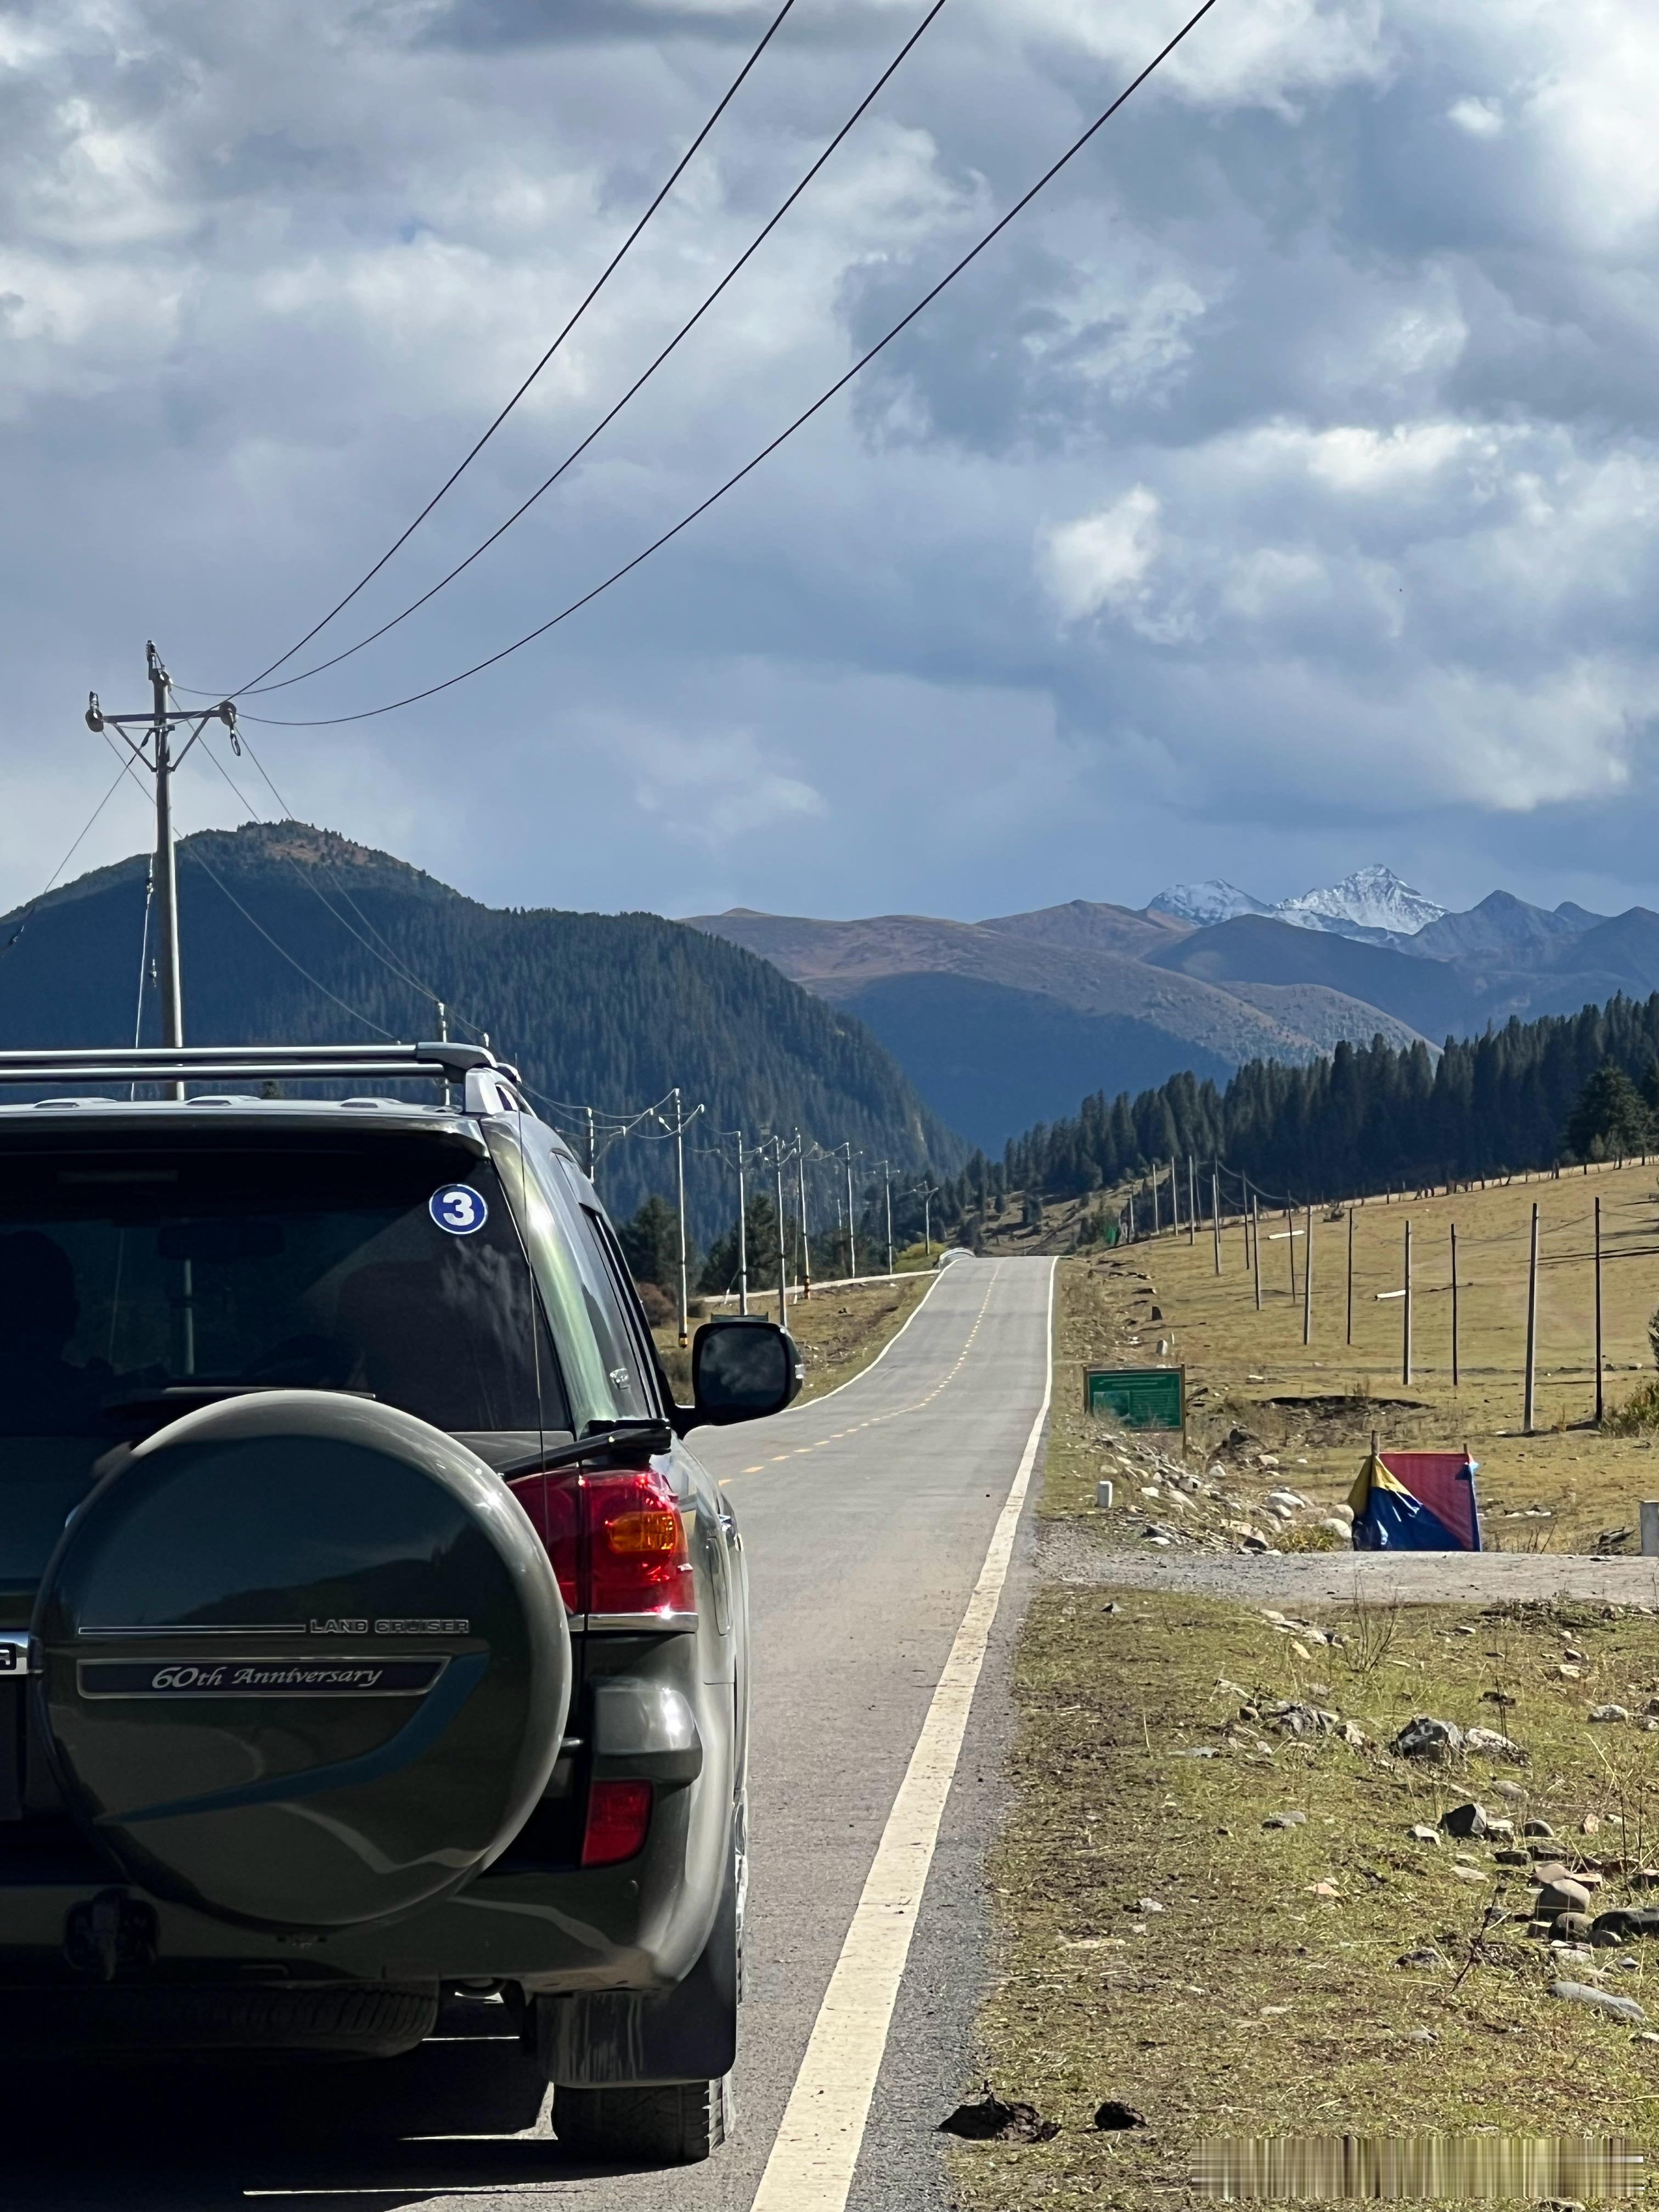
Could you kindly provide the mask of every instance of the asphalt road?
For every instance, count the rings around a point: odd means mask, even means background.
[[[501,2212],[554,2202],[605,2212],[748,2212],[894,1800],[987,1553],[1043,1393],[1048,1261],[954,1262],[884,1358],[843,1390],[771,1421],[698,1439],[737,1510],[749,1559],[756,1652],[752,1794],[754,1851],[736,2137],[706,2166],[669,2172],[601,2172],[568,2163],[550,2138],[544,2100],[494,2007],[469,2007],[416,2055],[376,2067],[129,2074],[15,2072],[0,2086],[8,2212],[223,2212],[254,2203],[328,2212],[411,2206]],[[848,2203],[857,2212],[945,2208],[937,2123],[968,2087],[972,2022],[986,1968],[982,1854],[995,1825],[1008,1723],[1006,1670],[1030,1564],[1023,1534],[994,1625],[895,2012]]]

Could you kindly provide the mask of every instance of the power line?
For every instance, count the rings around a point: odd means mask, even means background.
[[[476,1037],[487,1037],[489,1031],[458,1012],[453,1004],[418,977],[359,906],[342,878],[325,856],[319,860],[337,891],[384,951],[380,952],[327,902],[313,878],[306,873],[290,856],[283,855],[295,872],[337,921],[408,988],[442,1010],[461,1028],[472,1030]],[[246,752],[288,820],[298,818],[246,737],[237,733],[240,750]],[[207,755],[251,817],[258,811],[204,739]]]
[[[336,1006],[384,1038],[391,1039],[393,1035],[330,989],[313,975],[242,905],[198,851],[186,842],[181,848],[196,864],[199,865],[234,907],[291,967]],[[122,757],[117,783],[128,775],[137,783],[137,772],[131,759]],[[115,742],[104,732],[106,742],[115,750]]]
[[[685,152],[596,281],[529,374],[458,465],[398,538],[326,615],[246,686],[261,683],[304,647],[349,605],[402,547],[471,464],[554,357],[635,244],[727,107],[794,5],[794,0],[783,0],[783,4]]]
[[[264,726],[283,727],[331,727],[374,719],[433,697],[489,669],[559,625],[634,571],[725,497],[828,404],[898,337],[1015,219],[1075,157],[1216,4],[1216,0],[1204,0],[1199,8],[1136,77],[964,255],[895,324],[810,405],[721,485],[622,567],[552,617],[492,654],[448,678],[379,707],[331,717],[303,718],[246,717]]]
[[[10,935],[0,948],[0,958],[3,957],[17,942],[35,910],[53,889],[120,784],[126,771],[127,764],[124,759],[120,770],[56,867],[41,891],[27,902]]]
[[[331,990],[312,974],[243,906],[198,851],[186,842],[181,848],[213,881],[230,903],[290,966],[332,1003],[382,1037],[394,1042],[392,1034]]]
[[[453,582],[485,553],[560,480],[653,377],[726,289],[807,188],[883,90],[945,6],[947,0],[933,0],[932,6],[870,89],[742,253],[646,368],[545,480],[467,556],[404,609],[347,648],[302,672],[272,683],[245,686],[241,696],[255,696],[296,684],[341,664],[395,629]]]
[[[326,913],[405,988],[435,1006],[447,1007],[447,1002],[417,981],[398,964],[386,957],[327,901],[317,882],[289,855],[281,855],[295,876],[322,904]],[[240,804],[252,814],[256,810],[204,738],[204,751]]]

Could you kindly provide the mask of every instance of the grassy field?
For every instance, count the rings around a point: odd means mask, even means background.
[[[1297,1488],[1322,1499],[1345,1495],[1374,1428],[1387,1446],[1468,1446],[1482,1466],[1478,1483],[1491,1541],[1591,1549],[1603,1531],[1633,1525],[1638,1499],[1659,1494],[1659,1467],[1648,1437],[1622,1437],[1595,1429],[1593,1206],[1601,1201],[1606,1406],[1613,1410],[1656,1369],[1646,1331],[1659,1304],[1659,1173],[1632,1165],[1392,1204],[1370,1200],[1334,1218],[1314,1212],[1310,1344],[1301,1341],[1306,1215],[1261,1219],[1262,1309],[1257,1313],[1243,1225],[1224,1228],[1219,1277],[1207,1231],[1146,1242],[1110,1258],[1151,1278],[1129,1326],[1073,1348],[1083,1358],[1115,1349],[1150,1362],[1161,1339],[1187,1367],[1200,1442],[1214,1439],[1237,1421],[1288,1455],[1285,1469]],[[1533,1204],[1540,1209],[1536,1434],[1522,1431],[1528,1240]],[[1402,1300],[1377,1297],[1402,1285],[1406,1224],[1412,1241],[1413,1352],[1410,1383],[1402,1377]],[[1452,1386],[1450,1230],[1457,1228],[1459,1381]],[[1348,1339],[1347,1253],[1351,1218],[1353,1245],[1352,1343]],[[1504,1520],[1543,1505],[1552,1522]]]
[[[920,1302],[936,1276],[917,1271],[904,1280],[815,1291],[810,1299],[789,1298],[788,1328],[801,1352],[806,1373],[799,1403],[822,1395],[856,1375],[880,1352]],[[690,1398],[690,1362],[672,1328],[655,1332],[658,1348],[672,1382],[682,1398]],[[750,1300],[755,1311],[774,1320],[776,1316],[775,1296],[771,1301]],[[727,1310],[710,1305],[709,1312]]]
[[[1048,1588],[1035,1600],[1019,1652],[1017,1807],[991,1865],[1002,1944],[1000,1983],[983,2018],[984,2063],[995,2089],[1060,2124],[1049,2142],[963,2145],[951,2154],[957,2191],[970,2207],[1147,2208],[1187,2194],[1196,2145],[1219,2136],[1486,2130],[1651,2136],[1659,2102],[1659,2051],[1642,2027],[1547,1993],[1560,1978],[1634,1998],[1659,2022],[1659,1949],[1639,1942],[1559,1953],[1528,1930],[1531,1869],[1499,1862],[1512,1840],[1418,1842],[1410,1832],[1469,1797],[1515,1824],[1540,1820],[1554,1832],[1526,1846],[1599,1882],[1591,1909],[1650,1899],[1633,1874],[1659,1853],[1659,1735],[1587,1722],[1591,1705],[1615,1701],[1639,1716],[1659,1686],[1653,1620],[1583,1607],[1482,1613],[1329,1611],[1316,1623],[1277,1628],[1254,1610],[1185,1597]],[[1404,1721],[1422,1713],[1501,1729],[1522,1747],[1524,1762],[1475,1759],[1428,1771],[1385,1749]],[[1273,1710],[1279,1701],[1321,1707],[1348,1726],[1304,1741]],[[1102,2133],[1092,2115],[1109,2098],[1143,2115],[1145,2127]]]
[[[951,2152],[954,2187],[965,2207],[1145,2212],[1192,2196],[1197,2147],[1215,2138],[1488,2131],[1652,2137],[1659,2123],[1659,1945],[1556,1951],[1529,1922],[1534,1866],[1556,1856],[1593,1887],[1591,1911],[1659,1896],[1659,1621],[1649,1609],[1595,1606],[1325,1607],[1304,1620],[1181,1592],[1039,1582],[1019,1643],[1014,1807],[990,1863],[998,1943],[979,2067],[1001,2097],[1028,2101],[1059,2130],[1048,2142],[959,2144]],[[1094,1484],[1119,1461],[1111,1432],[1081,1411],[1085,1364],[1186,1362],[1195,1471],[1235,1426],[1278,1451],[1279,1468],[1229,1476],[1258,1493],[1276,1479],[1319,1499],[1346,1495],[1375,1425],[1386,1445],[1468,1442],[1480,1460],[1488,1540],[1529,1548],[1588,1544],[1659,1486],[1644,1441],[1595,1431],[1588,1360],[1587,1196],[1602,1195],[1611,1404],[1652,1370],[1645,1324],[1659,1297],[1659,1255],[1647,1252],[1653,1174],[1632,1171],[1355,1211],[1355,1346],[1345,1344],[1346,1221],[1315,1223],[1313,1342],[1304,1350],[1285,1242],[1261,1247],[1284,1274],[1258,1316],[1236,1227],[1217,1279],[1211,1244],[1179,1240],[1062,1261],[1055,1308],[1056,1389],[1039,1512],[1103,1543],[1139,1548],[1151,1505],[1098,1514]],[[1420,1714],[1502,1731],[1522,1754],[1426,1768],[1389,1749],[1403,1723]],[[1519,1434],[1527,1234],[1534,1197],[1546,1228],[1540,1399],[1547,1433]],[[1398,1379],[1400,1308],[1371,1294],[1396,1282],[1407,1213],[1413,1222],[1418,1351],[1409,1390]],[[1516,1834],[1425,1843],[1410,1832],[1472,1798]],[[1462,1375],[1452,1391],[1445,1315],[1450,1219],[1459,1224]],[[1653,2023],[1615,2018],[1548,1992],[1559,1978],[1636,1999]],[[1103,2132],[1093,2116],[1108,2099],[1133,2107],[1146,2125]],[[1299,1735],[1279,1705],[1331,1716]],[[1590,1723],[1604,1704],[1630,1717]],[[1508,1520],[1541,1503],[1550,1518]]]

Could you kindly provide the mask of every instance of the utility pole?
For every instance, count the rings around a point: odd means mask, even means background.
[[[1411,1263],[1411,1223],[1407,1216],[1404,1226],[1402,1294],[1403,1297],[1402,1352],[1402,1383],[1409,1387],[1412,1381],[1412,1283]]]
[[[891,1206],[890,1177],[891,1165],[890,1161],[884,1159],[878,1163],[883,1173],[885,1220],[886,1272],[890,1278],[895,1273]]]
[[[801,1297],[810,1300],[811,1284],[810,1258],[810,1245],[805,1179],[805,1154],[800,1132],[797,1128],[794,1133],[794,1143],[797,1175],[799,1215],[801,1260]]]
[[[1523,1411],[1523,1432],[1530,1436],[1534,1431],[1537,1285],[1539,1246],[1539,1205],[1534,1201],[1531,1216]]]
[[[1451,1356],[1453,1387],[1455,1390],[1459,1387],[1459,1318],[1456,1238],[1455,1224],[1450,1224],[1451,1291]]]
[[[678,1260],[678,1342],[683,1348],[689,1343],[689,1309],[688,1256],[684,1161],[684,1133],[705,1109],[701,1103],[688,1116],[683,1110],[681,1089],[676,1085],[671,1094],[674,1105],[674,1121],[672,1127],[659,1113],[656,1118],[667,1133],[674,1139],[677,1185]]]
[[[1259,1202],[1255,1192],[1250,1193],[1251,1237],[1254,1277],[1255,1306],[1259,1314],[1262,1308],[1261,1273]]]
[[[1191,1247],[1195,1240],[1196,1188],[1194,1157],[1190,1152],[1187,1158],[1188,1189],[1188,1243]]]
[[[1305,1207],[1305,1239],[1308,1248],[1304,1255],[1303,1298],[1303,1341],[1305,1347],[1310,1344],[1311,1318],[1311,1281],[1313,1251],[1311,1201]]]
[[[1604,1413],[1601,1255],[1601,1202],[1598,1193],[1594,1202],[1595,1318],[1595,1419],[1598,1426],[1602,1423]]]
[[[174,1048],[183,1044],[181,969],[170,779],[210,720],[219,720],[231,733],[233,747],[240,751],[236,734],[236,709],[230,701],[170,718],[167,700],[170,679],[152,641],[146,643],[146,665],[153,700],[149,712],[106,714],[95,692],[90,692],[84,720],[95,734],[112,727],[133,756],[155,780],[156,831],[153,878],[156,903],[158,938],[158,978],[162,1045]],[[175,754],[170,743],[176,730],[188,727],[191,734]],[[185,1096],[182,1081],[165,1086],[177,1100]],[[141,728],[146,733],[135,743],[128,728]]]
[[[1352,1341],[1353,1286],[1353,1208],[1351,1203],[1347,1209],[1346,1231],[1346,1341],[1351,1347]]]
[[[590,1104],[585,1109],[586,1136],[586,1174],[591,1184],[593,1181],[596,1172],[596,1146],[594,1110]]]
[[[847,1225],[849,1281],[856,1277],[856,1243],[854,1227],[851,1138],[845,1141],[846,1187],[847,1190]]]
[[[915,1188],[912,1194],[922,1195],[924,1202],[924,1250],[926,1261],[931,1267],[931,1200],[933,1195],[938,1194],[939,1187],[933,1186],[930,1180],[925,1178],[923,1184]]]
[[[738,1291],[740,1314],[746,1316],[749,1312],[748,1264],[746,1228],[746,1206],[744,1133],[740,1127],[735,1133],[737,1152]]]
[[[1218,1278],[1222,1271],[1220,1237],[1220,1206],[1218,1181],[1218,1170],[1212,1164],[1212,1199],[1214,1272]]]
[[[777,1287],[780,1328],[787,1328],[787,1264],[784,1227],[783,1146],[781,1137],[775,1135],[772,1140],[775,1150],[776,1223],[777,1243]]]

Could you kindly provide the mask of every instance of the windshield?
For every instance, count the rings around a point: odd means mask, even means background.
[[[168,1396],[246,1386],[328,1388],[368,1394],[453,1433],[568,1429],[557,1362],[529,1285],[527,1264],[494,1166],[471,1146],[422,1133],[354,1143],[345,1133],[252,1143],[228,1131],[222,1138],[124,1145],[119,1151],[28,1149],[0,1155],[0,1584],[37,1575],[97,1455],[166,1417]]]

